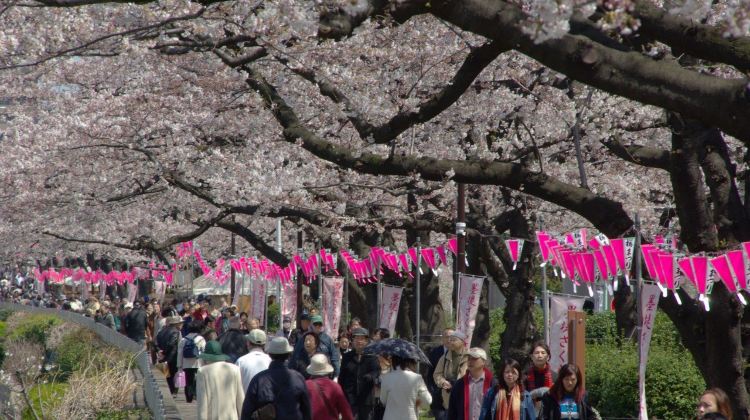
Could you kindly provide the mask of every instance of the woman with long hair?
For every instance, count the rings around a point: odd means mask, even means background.
[[[536,420],[536,415],[533,404],[529,392],[524,390],[523,381],[521,376],[522,370],[520,365],[515,359],[505,359],[502,364],[501,368],[498,372],[501,376],[498,385],[489,389],[483,400],[479,418],[481,420]]]
[[[733,415],[729,398],[725,392],[718,388],[712,388],[705,391],[701,396],[697,407],[698,419],[702,419],[705,414],[712,413],[718,413],[728,420],[733,420]]]
[[[429,407],[432,398],[421,375],[416,372],[416,360],[408,359],[393,356],[390,358],[392,370],[382,376],[381,381],[380,398],[385,407],[383,420],[417,420],[419,407]]]
[[[557,378],[552,386],[542,399],[542,405],[540,419],[545,420],[568,420],[572,419],[583,420],[591,420],[597,418],[587,399],[587,394],[582,383],[582,378],[581,373],[577,366],[573,364],[565,364],[560,368]]]

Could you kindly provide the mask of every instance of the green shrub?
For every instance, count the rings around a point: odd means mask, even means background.
[[[128,355],[118,349],[108,346],[100,340],[96,334],[89,330],[84,328],[77,328],[64,336],[57,348],[53,349],[55,361],[57,367],[54,373],[62,380],[67,380],[71,374],[91,362],[98,368],[102,368],[108,366],[112,366],[120,362],[129,360]]]
[[[43,412],[45,414],[44,418],[49,418],[49,413],[54,406],[61,401],[63,396],[68,388],[68,384],[64,383],[50,382],[37,384],[29,389],[29,399],[36,413],[41,417]],[[26,407],[23,413],[23,420],[35,418],[30,409]]]
[[[615,314],[610,312],[595,313],[595,314],[586,316],[586,339],[587,343],[596,343],[600,344],[606,341],[617,339]]]
[[[16,326],[11,332],[9,336],[12,339],[21,339],[30,341],[46,347],[46,341],[47,335],[51,328],[62,323],[60,319],[56,317],[47,315],[35,314],[21,318]]]
[[[276,332],[280,327],[279,319],[280,313],[280,305],[276,302],[268,306],[267,314],[268,320],[268,325],[267,330],[270,332]]]
[[[10,316],[14,313],[13,310],[7,309],[4,309],[0,310],[0,321],[7,321]]]

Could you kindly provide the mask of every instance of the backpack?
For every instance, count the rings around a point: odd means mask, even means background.
[[[186,341],[183,348],[183,358],[196,358],[199,356],[200,352],[195,342],[195,337],[191,338],[186,337]]]

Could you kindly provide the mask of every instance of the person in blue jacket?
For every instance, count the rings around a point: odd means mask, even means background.
[[[484,398],[480,413],[479,420],[536,420],[536,416],[533,402],[529,392],[524,390],[521,374],[522,370],[520,365],[515,359],[505,359],[502,364],[499,373],[503,374],[497,386],[490,388]]]
[[[313,315],[311,318],[313,328],[312,331],[316,333],[319,340],[318,347],[316,353],[323,353],[329,358],[330,362],[334,368],[334,378],[339,377],[340,365],[340,354],[331,337],[324,332],[323,323],[323,318],[319,315]],[[289,361],[289,366],[296,366],[300,360],[306,360],[305,355],[304,340],[298,340],[295,345],[293,354]]]

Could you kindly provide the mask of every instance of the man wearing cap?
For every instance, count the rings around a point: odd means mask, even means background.
[[[467,367],[467,361],[465,357],[465,343],[466,337],[461,331],[454,331],[450,336],[448,342],[448,352],[442,356],[435,367],[433,378],[437,386],[441,388],[444,409],[448,409],[450,393],[454,383],[465,374]]]
[[[336,347],[332,338],[323,331],[323,318],[319,315],[312,315],[311,320],[313,327],[312,331],[318,335],[319,340],[319,344],[316,352],[325,354],[329,359],[334,369],[334,377],[338,377],[340,368],[340,355]],[[297,361],[303,358],[303,354],[305,351],[303,339],[295,343],[294,352],[290,361],[290,365],[294,366]]]
[[[278,330],[276,335],[282,337],[286,337],[284,338],[290,339],[293,332],[291,328],[291,318],[287,316],[284,316],[282,320],[282,327]],[[291,342],[290,340],[290,345],[295,346]]]
[[[178,315],[176,316],[171,316],[167,319],[166,326],[162,328],[157,337],[157,345],[164,355],[163,360],[167,362],[169,373],[167,381],[170,391],[173,395],[177,395],[177,389],[174,384],[174,377],[178,370],[177,365],[178,348],[181,337],[181,327],[184,319]]]
[[[263,351],[266,344],[267,338],[266,333],[259,329],[253,329],[246,336],[249,346],[249,352],[238,359],[236,362],[240,369],[242,378],[243,391],[247,389],[253,377],[260,372],[266,370],[271,362],[271,358]]]
[[[448,419],[455,420],[478,420],[480,414],[483,398],[488,389],[497,385],[497,381],[493,376],[491,371],[486,367],[488,358],[485,351],[477,347],[473,347],[467,353],[468,357],[467,366],[467,374],[455,382],[450,394],[448,408]]]
[[[444,409],[442,398],[442,389],[434,382],[434,371],[441,357],[448,352],[449,339],[454,330],[451,328],[445,328],[442,333],[441,339],[442,339],[441,345],[437,346],[431,350],[428,356],[431,365],[427,373],[426,384],[432,396],[433,400],[430,406],[431,411],[436,420],[446,420],[447,410]]]
[[[274,337],[267,345],[266,350],[272,360],[268,369],[259,373],[253,377],[247,389],[245,400],[242,407],[241,420],[250,420],[252,415],[257,411],[261,418],[272,418],[288,420],[311,420],[312,415],[309,397],[303,376],[299,372],[286,368],[286,361],[294,349],[289,344],[287,339],[283,337]]]
[[[373,386],[380,372],[380,367],[375,355],[364,354],[363,351],[369,341],[369,333],[366,328],[359,327],[352,329],[352,343],[354,350],[343,356],[339,382],[357,420],[368,420],[372,419],[374,402],[373,397]]]
[[[241,412],[245,396],[244,390],[242,386],[240,370],[235,364],[226,363],[229,359],[228,355],[222,353],[221,344],[217,341],[207,341],[204,352],[199,355],[204,364],[199,370],[196,376],[198,411],[197,419],[202,420],[218,419],[237,420]]]
[[[300,318],[299,326],[293,330],[289,337],[289,341],[290,345],[296,347],[296,343],[300,341],[303,335],[310,330],[311,317],[308,313],[303,313]]]

